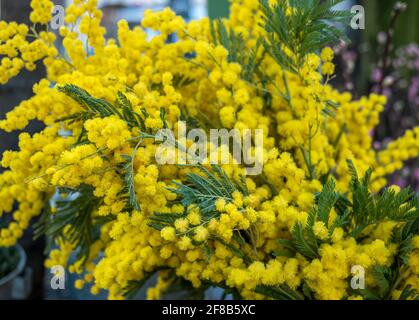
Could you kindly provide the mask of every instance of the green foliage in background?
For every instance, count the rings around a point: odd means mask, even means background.
[[[229,1],[227,0],[207,0],[208,2],[208,11],[209,17],[213,19],[216,18],[228,17],[229,13]]]
[[[377,34],[381,31],[386,31],[388,27],[392,10],[398,0],[362,0],[361,3],[364,6],[366,15],[366,28],[363,35],[363,41],[366,41],[372,44],[376,43]],[[394,39],[394,43],[397,47],[406,45],[412,42],[419,42],[419,0],[405,0],[401,1],[407,4],[408,8],[405,12],[401,14],[397,22]]]

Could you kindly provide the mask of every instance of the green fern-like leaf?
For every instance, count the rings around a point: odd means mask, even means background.
[[[216,237],[213,237],[212,239],[222,244],[230,250],[233,254],[242,259],[248,264],[249,264],[252,262],[251,258],[244,253],[241,249],[237,247],[232,244],[228,243],[220,238]]]
[[[80,104],[80,105],[84,110],[75,114],[58,119],[57,122],[65,122],[69,124],[77,122],[84,122],[89,119],[98,118],[103,118],[111,116],[116,116],[125,122],[131,128],[140,128],[138,129],[143,132],[152,133],[145,127],[145,120],[150,116],[144,108],[140,112],[142,113],[135,112],[130,101],[123,92],[118,92],[116,101],[115,103],[111,103],[103,99],[93,97],[85,90],[77,86],[70,84],[58,87],[59,91],[65,94]],[[161,115],[164,122],[165,122],[164,115],[164,110]],[[183,81],[187,81],[185,78]]]
[[[332,209],[335,205],[339,198],[339,194],[335,192],[336,185],[335,181],[332,179],[324,185],[322,192],[321,192],[318,197],[317,209],[318,213],[318,219],[323,222],[327,225],[329,220],[329,216]]]
[[[380,266],[378,266],[374,268],[373,273],[376,283],[378,287],[378,291],[381,297],[382,297],[386,296],[391,288],[391,284],[394,280],[396,276],[392,269],[388,267]]]
[[[262,39],[258,39],[255,47],[251,50],[248,49],[242,35],[229,28],[222,19],[218,19],[210,23],[210,29],[212,41],[215,45],[220,45],[228,50],[228,61],[237,63],[242,66],[242,76],[244,80],[251,81],[252,77],[257,71],[262,61],[262,57],[258,57],[258,52],[262,45]]]
[[[125,95],[124,93],[120,92],[118,92],[117,100],[117,104],[118,108],[122,110],[122,119],[127,123],[129,127],[133,128],[134,127],[139,127],[141,131],[146,131],[145,120],[140,114],[136,113],[133,109],[133,107],[130,101]]]
[[[138,143],[135,148],[131,156],[125,155],[121,156],[126,160],[121,166],[122,166],[124,185],[123,194],[127,201],[127,210],[130,211],[134,210],[141,211],[141,207],[138,200],[135,189],[134,172],[134,163],[135,159],[140,143]]]
[[[330,212],[336,205],[342,196],[335,191],[336,185],[335,181],[332,179],[325,184],[322,191],[317,196],[317,203],[310,211],[305,225],[299,222],[294,227],[291,233],[293,239],[289,240],[280,240],[280,244],[288,250],[285,252],[279,252],[283,255],[289,255],[289,251],[293,252],[298,252],[310,259],[315,259],[318,255],[318,242],[316,239],[313,229],[315,222],[319,221],[324,223],[327,227],[329,220]],[[337,217],[329,232],[331,235],[336,227],[341,227],[347,224],[349,212],[344,215]]]
[[[268,33],[264,43],[265,50],[276,60],[276,62],[291,72],[297,73],[299,68],[301,67],[307,54],[312,53],[329,44],[336,42],[340,39],[347,39],[346,34],[335,24],[348,24],[350,16],[349,11],[337,11],[332,8],[344,1],[326,1],[322,2],[319,0],[298,0],[282,1],[275,5],[271,6],[268,0],[260,0],[260,7],[263,14],[263,21],[262,25]]]
[[[216,200],[223,199],[227,202],[232,202],[233,198],[232,194],[236,191],[239,191],[246,195],[250,194],[244,180],[237,182],[228,177],[226,173],[218,165],[212,165],[210,170],[202,165],[198,165],[199,173],[189,173],[185,183],[174,182],[175,187],[168,189],[178,195],[178,199],[171,204],[176,204],[180,203],[188,210],[191,206],[199,208],[202,219],[202,225],[207,224],[210,220],[219,218],[220,214],[215,208]],[[241,248],[246,245],[253,244],[254,240],[251,233],[241,233],[237,229],[233,234],[232,241],[227,242],[220,238],[213,235],[205,243],[195,243],[201,246],[207,252],[211,251],[210,242],[217,242],[221,243],[235,255],[239,257],[249,264],[251,260],[249,256],[245,254]],[[189,211],[182,214],[164,213],[155,213],[150,216],[148,225],[153,228],[160,231],[166,227],[174,227],[177,219],[186,217]],[[192,229],[178,235],[186,235],[193,238],[194,232],[193,227]]]
[[[36,231],[38,236],[43,234],[50,238],[52,242],[60,238],[63,238],[79,248],[77,259],[84,262],[89,255],[90,247],[94,240],[95,236],[96,223],[93,219],[92,214],[95,209],[99,204],[99,200],[94,196],[92,187],[83,185],[77,189],[73,189],[63,188],[59,189],[59,194],[67,194],[65,198],[61,197],[56,203],[56,213],[52,215],[49,211],[45,213],[50,217],[46,217],[38,223]]]
[[[400,295],[399,300],[419,300],[419,292],[410,285],[407,285],[403,290],[401,294]]]
[[[318,248],[318,244],[314,234],[312,230],[312,225],[305,228],[303,226],[299,221],[294,227],[292,231],[293,244],[297,252],[301,254],[310,259],[314,259],[318,257],[318,253],[317,252]]]
[[[175,221],[186,216],[185,214],[162,213],[155,213],[149,218],[149,222],[148,225],[153,228],[159,231],[160,231],[164,228],[170,226],[174,226]]]
[[[419,235],[419,219],[414,219],[416,220],[409,221],[393,229],[391,239],[392,242],[398,245],[398,254],[397,256],[401,264],[407,265],[410,257],[410,253],[415,249],[413,245],[412,240],[414,236]]]
[[[180,88],[185,87],[195,82],[195,79],[187,77],[187,76],[180,74],[175,74],[173,78],[173,86],[177,88]]]
[[[373,195],[369,189],[372,170],[367,171],[364,178],[360,179],[352,161],[347,161],[352,177],[350,188],[352,193],[353,202],[352,205],[352,214],[354,221],[354,226],[352,234],[355,237],[359,236],[365,228],[371,225],[375,225],[382,222],[390,220],[400,222],[404,222],[413,221],[419,218],[419,204],[418,195],[413,193],[409,188],[404,189],[397,193],[390,189],[386,189],[380,194]]]
[[[209,170],[200,164],[198,167],[202,174],[190,173],[187,176],[186,183],[173,182],[177,188],[170,188],[171,191],[180,196],[182,204],[187,208],[192,205],[196,205],[200,208],[200,212],[205,215],[211,215],[215,210],[215,202],[219,199],[224,199],[228,202],[233,202],[232,194],[239,189],[239,184],[231,180],[221,168],[216,165],[212,165],[212,170]],[[246,187],[241,186],[242,189]]]
[[[58,90],[63,93],[70,97],[81,105],[86,111],[90,117],[108,117],[112,115],[116,115],[122,119],[123,117],[121,113],[117,109],[114,105],[103,99],[96,98],[92,96],[85,90],[77,86],[70,84],[58,87]]]

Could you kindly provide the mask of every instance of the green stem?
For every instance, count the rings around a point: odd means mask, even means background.
[[[285,99],[288,103],[291,109],[292,115],[293,113],[294,118],[298,118],[298,117],[292,102],[291,95],[288,82],[288,79],[285,71],[283,71],[282,75],[282,79],[284,83],[285,88],[285,92],[286,92],[284,96]]]

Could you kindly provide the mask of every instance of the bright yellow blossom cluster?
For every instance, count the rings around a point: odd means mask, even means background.
[[[58,54],[53,33],[33,29],[29,39],[29,26],[0,22],[0,83],[4,84],[25,68],[32,70],[35,62],[42,60],[47,70],[47,77],[34,86],[34,96],[15,107],[0,123],[0,128],[8,132],[25,129],[30,121],[37,119],[46,125],[45,130],[31,136],[26,133],[20,135],[19,150],[4,152],[1,164],[7,170],[0,175],[0,217],[11,214],[13,221],[0,231],[0,246],[13,246],[35,216],[50,214],[52,226],[58,220],[53,239],[57,247],[50,254],[45,266],[64,265],[81,277],[74,286],[81,288],[90,283],[93,295],[107,289],[110,299],[123,299],[132,285],[159,272],[158,284],[148,291],[148,299],[159,299],[178,277],[197,289],[207,283],[231,289],[244,299],[263,299],[263,287],[283,288],[292,296],[302,287],[316,299],[356,299],[360,297],[347,286],[353,265],[365,267],[367,287],[375,288],[379,285],[371,274],[376,267],[391,267],[399,251],[392,241],[392,232],[404,224],[397,219],[365,227],[360,238],[338,223],[344,214],[334,207],[326,219],[313,221],[312,232],[318,246],[315,253],[279,254],[298,226],[308,225],[325,183],[334,177],[338,194],[347,194],[353,178],[346,162],[350,159],[360,174],[372,167],[372,191],[378,192],[386,186],[386,177],[402,168],[403,162],[419,156],[419,128],[414,128],[383,150],[374,150],[370,133],[378,123],[386,98],[374,94],[357,100],[334,89],[328,81],[335,71],[332,48],[323,48],[307,54],[296,73],[280,64],[260,44],[258,38],[267,36],[258,0],[232,0],[230,18],[223,22],[226,29],[240,35],[241,54],[249,53],[244,62],[234,56],[234,48],[213,39],[215,26],[207,19],[187,23],[168,8],[159,12],[147,11],[141,24],[131,29],[124,19],[118,23],[117,39],[105,39],[106,30],[101,25],[102,14],[95,0],[76,0],[67,8],[66,21],[69,25],[60,29],[65,54]],[[212,166],[158,165],[155,156],[159,145],[151,138],[162,128],[177,131],[184,120],[191,129],[262,129],[264,142],[256,151],[263,151],[263,172],[257,176],[244,176],[245,168],[236,162],[220,165],[218,174]],[[412,240],[415,246],[403,274],[404,282],[419,290],[419,241],[417,235]],[[32,0],[31,22],[45,25],[50,19],[51,1]],[[209,200],[194,198],[192,184],[199,188],[207,187]],[[250,59],[258,64],[258,72],[249,68]],[[297,9],[286,7],[286,16],[292,16]],[[147,29],[160,32],[149,40]],[[177,34],[177,42],[168,41],[173,32]],[[393,293],[400,296],[403,288],[396,287]],[[77,30],[89,40],[84,44]]]
[[[48,0],[33,0],[35,1],[31,1],[31,5],[32,11],[30,15],[30,19],[32,23],[47,24],[51,20],[53,7],[54,5],[52,1]]]
[[[321,59],[323,63],[322,68],[322,73],[329,76],[333,75],[335,70],[335,67],[333,63],[334,54],[333,50],[329,47],[327,47],[323,49],[321,53]]]
[[[36,35],[37,39],[33,41],[29,41],[30,37],[34,36],[33,31],[29,32],[28,26],[14,22],[7,23],[3,21],[0,21],[0,56],[2,56],[0,66],[0,84],[5,84],[12,78],[18,75],[20,71],[24,68],[32,72],[36,67],[35,63],[45,58],[51,59],[57,55],[57,49],[51,45],[56,37],[53,33],[43,31]]]

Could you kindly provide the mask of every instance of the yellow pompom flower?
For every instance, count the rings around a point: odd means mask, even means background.
[[[329,62],[333,61],[334,56],[334,52],[330,47],[326,47],[321,51],[321,55],[320,56],[322,61],[325,62]]]
[[[313,229],[314,233],[319,239],[323,240],[327,238],[328,238],[329,234],[328,230],[324,223],[325,222],[318,221],[316,222],[315,223]]]
[[[323,74],[325,75],[329,75],[329,76],[333,75],[335,71],[335,67],[333,63],[329,62],[327,62],[323,64],[321,68]]]
[[[209,234],[208,230],[204,227],[202,226],[200,226],[196,228],[195,233],[194,239],[197,241],[202,242],[207,240],[209,236]]]
[[[175,222],[175,226],[177,231],[184,233],[188,230],[189,225],[189,221],[187,219],[183,218],[181,219],[177,219]]]
[[[51,20],[52,16],[52,12],[54,5],[52,1],[48,0],[31,0],[31,7],[33,11],[31,12],[30,17],[31,22],[35,23],[46,24]]]
[[[174,241],[176,238],[176,232],[174,228],[170,227],[166,227],[161,230],[161,235],[164,240],[169,241]]]

